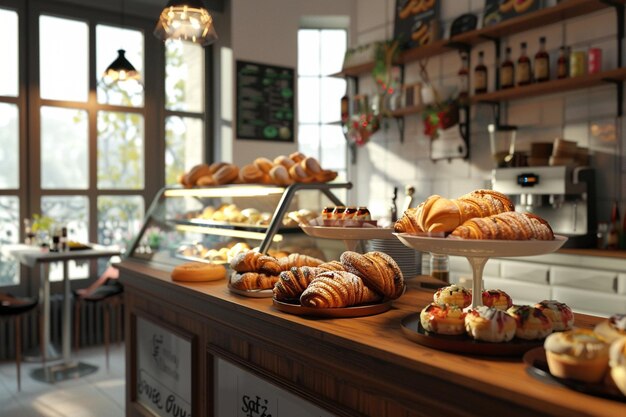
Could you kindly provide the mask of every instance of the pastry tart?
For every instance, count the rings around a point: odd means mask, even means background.
[[[427,331],[439,334],[452,335],[459,335],[465,332],[464,320],[466,315],[460,307],[452,304],[448,305],[445,304],[431,303],[422,310],[420,314],[420,322],[423,328]]]

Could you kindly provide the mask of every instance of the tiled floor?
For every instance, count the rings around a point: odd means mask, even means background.
[[[112,345],[110,356],[110,369],[106,371],[104,349],[103,347],[81,350],[76,358],[82,362],[98,366],[98,372],[81,378],[53,384],[42,383],[30,378],[30,371],[42,365],[39,363],[23,363],[22,370],[22,387],[21,392],[17,393],[16,378],[16,368],[14,362],[4,362],[0,364],[0,416],[5,417],[119,417],[124,416],[125,374],[124,346]]]

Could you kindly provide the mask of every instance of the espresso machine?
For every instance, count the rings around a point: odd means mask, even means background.
[[[595,174],[593,169],[588,167],[544,166],[542,167],[500,168],[492,170],[492,189],[510,197],[514,203],[517,212],[531,212],[547,220],[555,233],[569,237],[564,247],[596,247],[596,233]]]

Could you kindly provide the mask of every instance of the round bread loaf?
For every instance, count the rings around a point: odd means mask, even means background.
[[[232,164],[227,164],[222,166],[214,173],[213,177],[216,183],[216,184],[220,185],[224,184],[228,184],[232,182],[237,179],[239,174],[239,170],[237,166]]]
[[[213,281],[223,279],[226,277],[226,268],[220,264],[197,262],[189,262],[178,265],[172,270],[171,275],[172,280],[186,282],[194,282]]]
[[[272,161],[267,158],[263,157],[259,157],[254,160],[253,164],[263,172],[268,175],[271,169],[272,169],[274,165]]]

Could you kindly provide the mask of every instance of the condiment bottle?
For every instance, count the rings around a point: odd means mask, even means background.
[[[517,62],[516,77],[516,85],[521,86],[527,85],[531,83],[531,63],[528,57],[526,52],[527,46],[526,42],[521,42],[521,52]]]
[[[619,249],[620,241],[620,235],[619,237],[620,229],[620,221],[619,208],[616,200],[613,204],[611,212],[611,222],[609,228],[607,249],[612,250]]]
[[[449,283],[449,259],[448,255],[442,254],[431,253],[430,260],[430,273],[433,278],[438,279],[445,282],[445,283]]]
[[[546,38],[541,36],[539,51],[535,54],[534,65],[534,78],[535,82],[541,82],[548,81],[550,77],[549,59],[549,55],[546,50]]]
[[[462,62],[461,67],[458,72],[459,82],[459,99],[464,100],[468,99],[469,93],[469,77],[468,58],[466,54],[462,54],[461,57]]]
[[[512,88],[515,84],[514,71],[514,64],[511,58],[511,48],[507,46],[506,50],[505,59],[502,63],[500,67],[500,85],[502,89]]]
[[[484,52],[480,51],[478,55],[478,63],[474,69],[474,93],[476,94],[487,93],[487,83],[488,77],[487,72],[487,68],[484,64]]]
[[[559,51],[559,56],[557,60],[557,78],[562,79],[567,78],[569,71],[568,67],[569,59],[566,48],[562,46]]]

